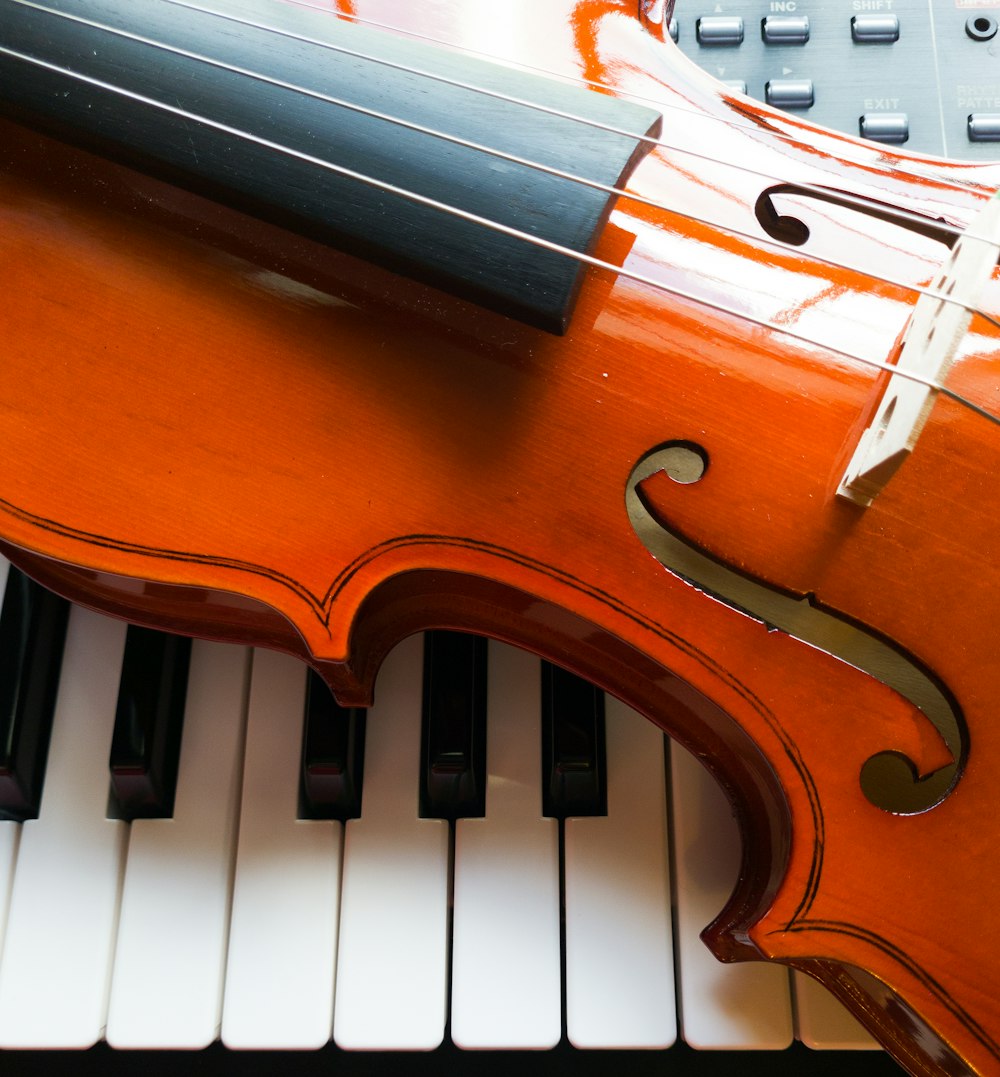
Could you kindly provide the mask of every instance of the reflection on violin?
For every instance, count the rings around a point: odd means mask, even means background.
[[[633,706],[702,756],[735,802],[748,854],[737,892],[705,937],[719,957],[776,959],[810,972],[838,994],[912,1074],[994,1073],[1000,1068],[1000,1004],[991,995],[999,931],[989,913],[996,845],[993,610],[992,491],[1000,410],[990,205],[994,170],[890,153],[726,96],[664,43],[658,6],[587,0],[497,16],[441,2],[398,33],[298,6],[221,3],[212,15],[183,0],[1,1],[0,99],[15,124],[5,125],[2,261],[16,300],[2,315],[8,352],[1,387],[0,542],[13,561],[69,597],[157,627],[272,646],[312,661],[345,704],[366,703],[381,659],[406,634],[435,625],[491,634],[569,666]],[[706,595],[654,559],[629,521],[630,478],[656,524],[740,573],[834,613],[901,654],[948,703],[956,724],[949,744],[920,710],[873,678]],[[836,494],[863,430],[885,431],[905,380],[921,393],[892,474],[853,501]],[[916,783],[950,767],[928,810],[895,813],[865,796],[860,775],[888,753]],[[696,482],[636,467],[670,445],[702,461]],[[910,361],[945,323],[953,328],[931,371]],[[400,22],[372,0],[344,13]],[[411,30],[463,46],[452,52],[406,35]]]

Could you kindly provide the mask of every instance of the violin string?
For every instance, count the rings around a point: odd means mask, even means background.
[[[17,5],[40,11],[121,38],[304,96],[471,150],[482,153],[614,196],[618,196],[698,224],[716,228],[730,235],[786,252],[790,247],[780,241],[729,225],[717,225],[702,217],[637,193],[556,168],[436,129],[381,112],[328,94],[121,28],[79,15],[52,9],[34,0],[13,0]],[[802,255],[810,261],[851,272],[959,307],[1000,329],[1000,319],[937,289],[917,284],[809,251],[801,251]]]
[[[199,5],[188,0],[161,0],[171,5],[314,46],[431,80],[594,128],[640,141],[716,165],[721,164],[772,182],[776,178],[768,173],[744,165],[722,161],[708,154],[649,135],[642,135],[511,95],[454,79],[415,67],[297,33],[286,29]],[[934,223],[939,230],[957,237],[967,236],[1000,248],[995,239],[938,219]],[[917,213],[895,207],[886,207],[886,216],[926,226],[927,218]],[[863,211],[870,209],[868,200],[847,192],[837,192],[840,203],[856,206]],[[805,181],[796,184],[799,190],[823,199],[830,193],[823,187]],[[57,16],[65,13],[36,4],[29,0],[7,0],[21,6],[33,6]]]
[[[663,110],[679,113],[753,135],[758,133],[759,127],[744,122],[744,117],[736,118],[704,113],[675,102],[665,103],[661,100],[619,87],[614,87],[583,75],[570,75],[547,68],[504,57],[460,43],[444,42],[430,35],[411,29],[343,11],[332,12],[315,6],[307,0],[300,0],[301,6],[323,14],[334,14],[336,18],[359,25],[414,39],[438,47],[493,63],[503,63],[542,77],[558,80],[569,85],[583,85],[597,91],[603,91]],[[770,137],[791,145],[802,146],[802,140],[796,136],[772,129],[768,132]],[[915,174],[897,165],[893,170]],[[206,13],[212,13],[210,9],[200,8]],[[837,137],[836,132],[829,132]]]
[[[288,29],[203,6],[190,0],[161,0],[170,5],[231,22],[248,28],[270,33],[357,59],[361,59],[398,71],[523,107],[599,130],[633,139],[705,162],[730,167],[742,173],[774,182],[775,177],[766,172],[741,164],[722,160],[709,154],[673,143],[657,136],[642,135],[595,120],[416,67],[298,33]],[[935,220],[933,225],[941,231],[959,237],[965,236],[980,240],[1000,249],[1000,244],[996,240],[941,220]],[[927,225],[927,218],[919,213],[894,207],[887,207],[887,214],[898,220]],[[838,199],[863,211],[871,208],[866,198],[838,191]],[[802,191],[823,199],[830,193],[824,186],[799,181],[796,186]],[[656,108],[669,110],[674,106],[658,103]],[[799,143],[780,134],[775,136],[784,141]],[[955,189],[967,190],[956,184],[945,184]],[[26,0],[10,0],[16,4]]]
[[[35,66],[213,129],[230,136],[291,157],[390,194],[588,265],[766,330],[779,333],[798,342],[861,365],[900,377],[940,393],[993,424],[1000,426],[1000,417],[942,383],[913,371],[821,342],[789,328],[655,279],[647,275],[606,261],[364,174],[211,118],[25,53],[0,44],[0,54]]]

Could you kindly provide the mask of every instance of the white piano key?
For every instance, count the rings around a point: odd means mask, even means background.
[[[22,824],[7,820],[0,820],[0,953],[2,953],[2,942],[5,933],[13,884],[14,871]],[[10,565],[8,560],[0,554],[0,602],[4,594]]]
[[[564,825],[566,988],[567,1036],[572,1045],[584,1048],[664,1048],[676,1039],[676,1023],[663,735],[657,728],[610,696],[606,701],[607,780],[607,817],[568,818]]]
[[[85,1048],[98,1040],[104,1030],[117,915],[126,826],[106,816],[109,792],[108,762],[126,625],[74,607],[70,615],[39,818],[23,823],[0,973],[0,1044],[4,1047],[46,1047]]]
[[[335,820],[299,820],[298,809],[307,667],[286,655],[259,650],[254,655],[248,715],[243,788],[221,1040],[230,1048],[306,1049],[320,1047],[330,1039],[332,1031],[343,825]]]
[[[420,755],[423,637],[412,637],[399,645],[386,659],[377,681],[375,703],[367,715],[361,817],[346,824],[334,1032],[334,1039],[341,1048],[431,1050],[443,1040],[447,992],[449,829],[447,821],[418,818],[418,771]]]
[[[215,1040],[219,1027],[225,967],[233,855],[238,814],[249,655],[247,648],[196,641],[192,649],[173,817],[134,820],[129,838],[107,1027],[107,1040],[114,1047],[201,1048]]]
[[[716,961],[698,937],[701,930],[720,912],[733,890],[739,870],[740,844],[738,829],[728,804],[717,784],[691,754],[672,743],[672,805],[678,938],[680,1014],[683,1038],[694,1047],[729,1049],[781,1049],[789,1044],[793,1035],[788,971],[784,967],[756,962],[724,965]]]
[[[818,982],[804,974],[795,972],[793,976],[797,1037],[810,1048],[846,1050],[880,1050],[878,1043],[837,999]]]
[[[3,819],[0,823],[0,953],[1,953],[6,932],[16,864],[21,834],[21,823]]]
[[[538,660],[522,651],[489,642],[486,817],[481,819],[460,819],[456,824],[452,976],[452,1039],[462,1048],[547,1048],[555,1045],[561,1037],[561,1002],[558,822],[541,816],[540,740],[540,666]]]

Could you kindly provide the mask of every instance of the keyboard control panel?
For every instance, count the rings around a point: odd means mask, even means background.
[[[670,27],[671,35],[685,54],[729,87],[819,124],[889,145],[964,160],[1000,160],[1000,7],[975,0],[678,0]]]

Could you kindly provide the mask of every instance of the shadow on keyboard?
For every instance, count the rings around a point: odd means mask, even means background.
[[[883,1053],[827,1051],[816,1052],[797,1044],[782,1052],[696,1051],[682,1044],[665,1051],[578,1051],[564,1044],[551,1051],[473,1052],[447,1045],[428,1053],[346,1052],[331,1046],[317,1052],[229,1051],[217,1044],[201,1052],[114,1051],[102,1044],[85,1052],[3,1052],[0,1063],[6,1071],[24,1077],[116,1077],[140,1073],[145,1077],[174,1077],[182,1072],[189,1077],[329,1077],[391,1077],[395,1074],[419,1077],[506,1077],[513,1072],[522,1077],[603,1077],[617,1071],[632,1077],[823,1077],[899,1077],[902,1070]]]

